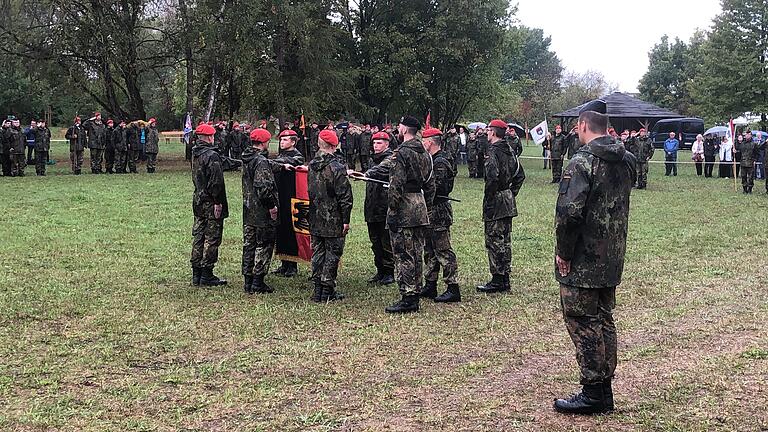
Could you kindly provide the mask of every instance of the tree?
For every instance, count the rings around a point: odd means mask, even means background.
[[[688,93],[688,80],[694,65],[688,65],[688,46],[678,38],[670,42],[668,36],[664,35],[659,43],[652,48],[649,54],[649,69],[642,77],[638,87],[642,99],[681,113],[687,112],[687,105],[691,102]]]
[[[618,90],[618,84],[608,82],[600,72],[594,71],[588,71],[583,73],[567,72],[563,75],[560,95],[556,98],[553,107],[553,112],[557,113],[582,104],[586,102],[609,94]]]

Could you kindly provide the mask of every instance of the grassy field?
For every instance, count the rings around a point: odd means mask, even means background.
[[[552,413],[551,399],[575,391],[578,375],[573,349],[562,322],[552,267],[554,188],[539,161],[525,160],[527,180],[518,199],[520,214],[513,226],[513,292],[485,297],[473,289],[488,278],[481,223],[482,181],[467,179],[463,168],[453,196],[464,201],[455,206],[454,247],[458,255],[464,303],[446,306],[423,302],[420,315],[387,317],[382,309],[397,297],[397,289],[366,286],[372,261],[362,214],[363,184],[355,184],[355,210],[338,283],[348,299],[332,305],[310,303],[306,265],[293,280],[270,279],[276,294],[248,297],[242,293],[240,267],[242,239],[240,173],[226,173],[231,217],[226,222],[218,272],[232,282],[228,287],[212,289],[190,287],[188,262],[191,238],[191,180],[178,145],[162,148],[157,175],[70,176],[64,143],[54,143],[53,158],[59,160],[46,177],[0,178],[3,213],[0,237],[0,430],[124,431],[227,430],[270,431],[423,431],[550,430],[745,431],[768,430],[767,221],[768,199],[760,182],[753,197],[735,193],[732,180],[695,178],[692,166],[682,166],[680,177],[664,178],[662,165],[652,166],[648,191],[633,191],[627,265],[616,311],[620,354],[615,386],[618,411],[609,417],[577,418]]]

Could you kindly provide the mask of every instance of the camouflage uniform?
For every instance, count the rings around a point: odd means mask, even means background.
[[[4,126],[0,135],[0,158],[2,166],[2,172],[3,176],[11,176],[11,144],[7,137],[6,133],[9,128]]]
[[[317,153],[319,149],[318,142],[318,137],[320,132],[320,128],[310,128],[310,141],[309,152],[308,158],[310,159],[314,158]]]
[[[108,125],[105,132],[105,151],[104,155],[105,159],[105,168],[107,173],[113,173],[114,171],[116,159],[115,144],[115,135],[119,134],[119,128],[116,126],[109,127]]]
[[[116,173],[125,173],[127,165],[127,144],[126,140],[127,128],[119,126],[114,129],[112,137],[115,154],[115,164],[114,169]]]
[[[439,277],[441,265],[443,269],[443,278],[446,285],[456,284],[458,270],[457,259],[451,245],[451,238],[450,229],[453,220],[452,207],[451,203],[447,198],[453,190],[455,173],[450,159],[446,155],[442,150],[432,155],[434,167],[435,189],[435,196],[429,218],[430,224],[426,231],[425,244],[425,256],[426,268],[425,281],[430,282],[436,282]]]
[[[550,150],[550,154],[552,171],[552,183],[559,183],[562,175],[563,163],[563,159],[567,151],[567,142],[566,137],[562,132],[554,135],[552,139],[552,145]]]
[[[131,123],[127,130],[126,136],[128,145],[127,162],[128,168],[131,173],[137,173],[137,164],[139,160],[139,156],[141,147],[141,138],[142,128],[136,123]]]
[[[101,121],[91,120],[87,120],[83,125],[84,128],[87,134],[88,147],[90,151],[91,165],[92,173],[97,174],[102,173],[103,160],[104,156],[104,151],[106,147],[106,127]]]
[[[488,139],[487,134],[483,133],[478,135],[477,138],[476,150],[477,154],[477,166],[476,170],[478,179],[484,177],[485,162],[489,152],[489,143]]]
[[[243,153],[244,149],[249,146],[245,135],[242,131],[238,129],[234,129],[227,137],[228,141],[229,157],[236,159],[240,159]]]
[[[308,185],[310,206],[309,213],[312,253],[312,272],[311,279],[315,285],[317,300],[321,294],[318,289],[322,289],[322,295],[329,296],[335,294],[336,280],[339,262],[343,253],[345,242],[344,225],[349,224],[353,203],[352,189],[346,174],[346,167],[343,161],[333,154],[321,152],[309,163]]]
[[[495,277],[502,277],[507,284],[510,270],[512,256],[510,239],[512,219],[518,215],[516,207],[516,197],[525,179],[524,170],[506,140],[500,140],[490,146],[488,158],[485,163],[485,185],[483,205],[483,214],[485,238],[485,244],[488,254],[490,273]]]
[[[563,277],[555,268],[556,279],[560,282],[561,301],[566,326],[575,346],[583,385],[596,385],[612,378],[616,367],[616,332],[612,314],[615,303],[615,287],[620,285],[624,262],[631,188],[636,177],[634,156],[608,135],[594,140],[575,154],[566,169],[560,185],[556,211],[556,255],[571,264],[570,273]]]
[[[74,125],[67,130],[65,137],[70,142],[70,156],[72,172],[75,174],[80,174],[82,168],[84,147],[85,147],[86,134],[81,125]]]
[[[387,189],[381,184],[367,181],[364,208],[364,214],[373,253],[375,266],[379,275],[394,275],[394,260],[389,232],[386,226],[386,218],[388,205]],[[389,181],[390,171],[394,163],[393,150],[387,149],[382,152],[374,155],[372,161],[373,166],[365,173],[366,177],[377,180]]]
[[[47,163],[49,158],[51,135],[50,129],[46,127],[37,127],[35,131],[35,147],[36,169],[37,175],[45,175]]]
[[[222,166],[220,157],[213,147],[204,141],[198,141],[193,148],[192,177],[194,186],[193,205],[194,220],[192,253],[190,262],[193,268],[212,269],[218,260],[218,249],[222,241],[223,225],[224,219],[228,217],[228,206]],[[222,205],[221,218],[215,218],[214,207],[217,203]]]
[[[149,126],[146,130],[146,137],[145,152],[147,157],[146,168],[148,173],[153,173],[156,171],[157,161],[157,157],[159,150],[159,134],[157,128],[153,126]]]
[[[523,151],[523,147],[520,138],[516,135],[507,134],[505,138],[516,157],[520,156]]]
[[[247,147],[242,153],[243,166],[242,177],[243,203],[243,238],[242,274],[246,276],[263,275],[269,270],[275,242],[278,221],[271,218],[270,209],[277,207],[279,203],[277,187],[274,175],[268,159],[251,147]]]
[[[741,168],[741,176],[744,193],[751,193],[754,185],[754,164],[759,146],[750,138],[745,138],[744,140],[735,144],[736,150],[740,152],[742,156],[740,164]]]
[[[25,154],[26,146],[26,137],[20,129],[12,126],[4,132],[6,142],[9,142],[10,168],[10,176],[24,176],[24,171],[26,164],[26,158]]]
[[[444,136],[442,150],[445,157],[451,161],[454,171],[456,171],[459,150],[461,143],[460,136],[456,133],[449,133]]]
[[[372,133],[369,131],[364,131],[358,136],[357,145],[357,153],[358,153],[361,165],[361,170],[365,171],[365,170],[369,169],[370,163],[370,156],[372,152]]]
[[[569,159],[573,158],[578,151],[582,145],[579,139],[578,131],[574,131],[570,132],[566,137],[567,149],[567,158]]]
[[[477,136],[473,139],[469,139],[466,146],[467,148],[467,160],[469,175],[470,178],[477,178],[477,162],[478,158],[477,145]]]
[[[418,139],[411,139],[400,144],[393,156],[394,162],[390,172],[390,186],[388,190],[388,207],[387,220],[397,271],[397,278],[401,296],[417,296],[422,290],[423,259],[424,245],[424,230],[429,224],[428,214],[431,209],[435,192],[435,181],[432,169],[432,159]]]
[[[647,186],[647,177],[649,169],[649,165],[648,161],[653,157],[654,150],[651,138],[647,136],[643,138],[638,135],[628,141],[628,145],[627,150],[634,155],[636,162],[636,173],[637,171],[636,185],[638,189],[645,189]]]

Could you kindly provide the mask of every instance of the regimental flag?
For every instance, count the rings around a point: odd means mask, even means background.
[[[425,125],[425,129],[427,129],[431,128],[431,110],[429,110],[427,115],[426,118]]]
[[[191,138],[191,135],[193,131],[192,124],[191,114],[187,113],[185,121],[185,124],[183,132],[183,137],[184,141],[188,144]]]
[[[545,119],[543,122],[533,127],[530,131],[531,137],[536,144],[541,144],[546,138],[548,131],[548,125]]]
[[[297,262],[310,262],[312,254],[310,243],[309,220],[309,199],[307,181],[308,168],[304,166],[297,166],[294,171],[282,170],[276,177],[279,196],[279,218],[280,224],[277,229],[276,246],[276,254],[279,259]]]

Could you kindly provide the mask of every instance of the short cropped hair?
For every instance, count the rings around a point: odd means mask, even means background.
[[[608,123],[609,119],[608,116],[594,111],[586,111],[579,116],[579,122],[583,121],[586,123],[589,130],[594,133],[606,133],[608,127]]]

